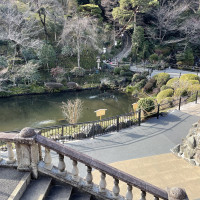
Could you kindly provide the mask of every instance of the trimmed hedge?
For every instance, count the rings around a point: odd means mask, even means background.
[[[184,81],[195,80],[200,80],[199,76],[194,74],[185,74],[180,77],[180,81]]]
[[[158,93],[157,97],[156,97],[159,104],[163,99],[164,99],[168,97],[172,97],[174,93],[174,90],[172,89],[166,89],[168,90],[164,90]]]
[[[200,84],[196,84],[189,86],[188,91],[188,92],[193,93],[198,92],[196,91],[200,91]]]
[[[138,102],[138,106],[140,109],[144,109],[145,111],[150,112],[155,109],[155,106],[154,99],[150,97],[146,98],[141,98]]]
[[[199,84],[199,80],[189,80],[189,82],[191,85],[198,84]]]
[[[180,97],[181,96],[187,96],[187,90],[183,88],[177,88],[174,93],[174,96]]]
[[[174,88],[174,85],[179,82],[179,78],[173,78],[169,80],[168,81],[166,85],[166,86]]]
[[[167,83],[170,78],[170,75],[166,73],[160,73],[154,76],[154,77],[157,81],[157,83],[156,83],[158,87],[161,87]]]

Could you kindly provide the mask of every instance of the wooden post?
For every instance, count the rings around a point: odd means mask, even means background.
[[[179,103],[179,111],[181,107],[181,98],[180,96]]]
[[[196,93],[196,102],[195,102],[197,105],[198,97],[198,90]]]
[[[157,117],[158,120],[159,118],[160,106],[160,104],[158,104]]]
[[[139,109],[138,112],[138,124],[140,127],[141,123],[141,109]]]

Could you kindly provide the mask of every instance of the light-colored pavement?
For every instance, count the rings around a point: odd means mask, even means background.
[[[171,154],[163,154],[161,155],[153,156],[136,159],[113,163],[110,165],[112,166],[134,176],[150,183],[158,187],[166,190],[167,187],[178,187],[185,188],[190,200],[200,199],[200,167],[196,167],[191,165],[184,160],[175,156]],[[120,182],[120,194],[125,195],[127,190],[127,184]],[[107,180],[107,185],[108,189],[112,190],[113,184],[113,178],[108,176],[106,180]],[[133,188],[133,193],[134,199],[140,199],[140,192],[137,188]],[[99,183],[100,179],[100,175],[98,171],[94,171],[93,174],[95,183]],[[153,199],[152,195],[147,195],[147,200]]]
[[[197,73],[200,77],[200,71],[199,73],[195,72],[188,71],[176,69],[166,68],[168,69],[162,70],[153,70],[152,75],[151,73],[151,77],[152,77],[157,74],[165,72],[166,73],[170,74],[171,79],[172,78],[176,77],[180,77],[180,75],[187,74],[196,74],[197,76]],[[132,66],[130,68],[131,71],[141,72],[148,71],[148,69],[140,67]]]

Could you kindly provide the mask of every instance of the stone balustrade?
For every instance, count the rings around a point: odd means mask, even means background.
[[[25,171],[31,171],[34,178],[38,178],[38,172],[47,174],[48,175],[79,188],[101,199],[105,199],[132,200],[134,195],[132,191],[133,187],[135,187],[141,190],[141,195],[140,200],[146,200],[146,194],[155,200],[161,199],[178,200],[188,199],[184,189],[176,188],[169,189],[166,191],[148,183],[99,161],[54,141],[35,133],[34,129],[26,128],[17,134],[0,133],[0,143],[5,142],[7,145],[7,160],[0,158],[0,166],[16,166],[18,170]],[[98,170],[101,174],[101,178],[99,184],[97,185],[93,183],[92,169]],[[87,174],[85,178],[79,176],[78,162],[82,163],[86,166]],[[119,181],[125,182],[127,185],[127,192],[125,197],[120,196],[120,192]],[[106,187],[106,175],[113,177],[113,190],[109,191]],[[58,154],[58,166],[52,166],[51,150]],[[64,156],[70,158],[72,162],[72,168],[71,172],[68,171],[64,160]],[[14,144],[16,150],[13,151]]]

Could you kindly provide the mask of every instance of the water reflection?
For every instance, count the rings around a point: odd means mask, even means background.
[[[54,94],[20,97],[16,97],[10,98],[0,99],[0,131],[16,130],[27,126],[34,127],[38,127],[49,126],[59,124],[58,121],[64,118],[63,114],[61,109],[62,101],[66,101],[70,99],[80,98],[83,102],[83,114],[80,120],[80,122],[97,120],[98,119],[95,115],[94,111],[98,109],[103,108],[107,109],[106,116],[104,117],[109,117],[129,112],[131,111],[131,104],[136,100],[125,94],[120,94],[116,92],[107,92],[103,93],[99,91],[84,91],[75,93],[73,92]]]

